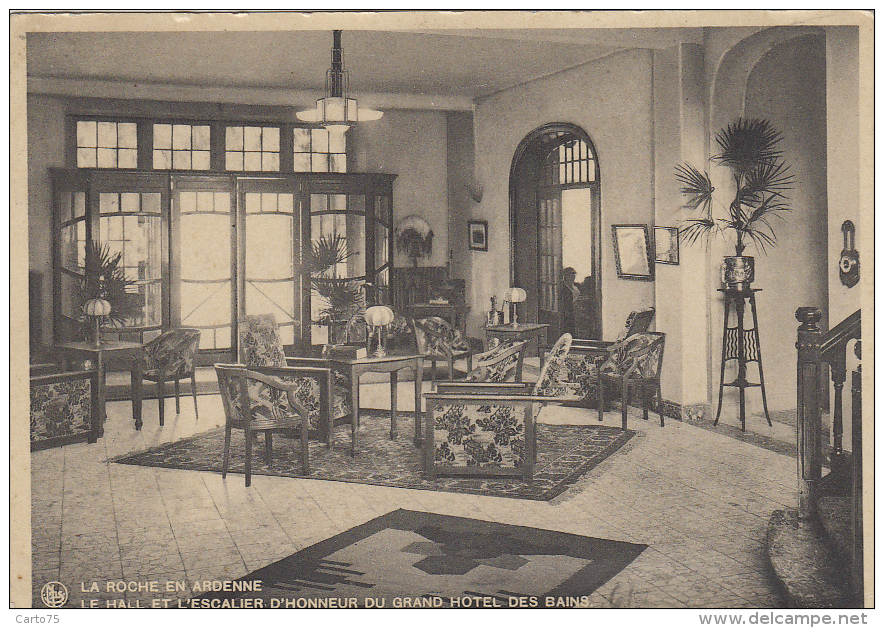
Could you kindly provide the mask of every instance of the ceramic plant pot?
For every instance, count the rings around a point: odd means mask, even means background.
[[[731,256],[725,257],[721,268],[722,282],[729,289],[743,291],[748,289],[755,278],[754,265],[754,257],[746,256]]]

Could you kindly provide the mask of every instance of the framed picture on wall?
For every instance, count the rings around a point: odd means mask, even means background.
[[[653,280],[653,267],[650,255],[650,248],[648,226],[640,224],[630,225],[612,225],[614,250],[617,272],[619,278],[635,280]]]
[[[488,251],[488,225],[487,221],[481,220],[468,220],[468,240],[470,249],[478,251]]]
[[[679,235],[678,228],[654,226],[655,263],[679,265]]]

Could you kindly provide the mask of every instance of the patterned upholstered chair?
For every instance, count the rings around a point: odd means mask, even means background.
[[[345,422],[352,423],[353,414],[351,400],[350,383],[347,366],[333,359],[323,358],[285,357],[275,318],[272,314],[244,316],[239,322],[240,350],[241,361],[251,370],[299,384],[296,395],[300,403],[306,408],[310,430],[331,447],[334,426]],[[351,456],[355,453],[354,444],[351,439]]]
[[[454,364],[456,360],[465,358],[468,363],[468,372],[473,371],[473,358],[472,349],[467,341],[458,330],[445,320],[439,317],[429,317],[421,319],[415,319],[413,323],[418,351],[431,361],[431,382],[435,387],[437,361],[446,360],[448,367],[449,381],[454,379]]]
[[[664,412],[660,380],[665,342],[665,333],[646,332],[633,335],[615,344],[612,348],[609,356],[605,362],[600,365],[597,371],[597,381],[599,422],[603,419],[604,404],[607,384],[619,386],[621,393],[622,428],[627,429],[627,411],[630,388],[640,388],[643,402],[643,419],[648,420],[648,411],[649,391],[656,394],[661,427],[664,425]]]
[[[87,440],[92,443],[97,440],[100,427],[97,371],[94,370],[47,374],[45,369],[38,369],[30,378],[30,450],[34,451]]]
[[[570,380],[575,383],[575,394],[582,396],[584,401],[593,401],[597,400],[596,381],[597,367],[608,358],[612,347],[617,343],[630,336],[647,331],[655,314],[655,308],[634,311],[630,313],[622,330],[614,341],[604,341],[581,339],[574,339],[568,356],[565,361]]]
[[[506,382],[510,381],[521,382],[524,358],[524,351],[528,341],[515,341],[506,343],[501,343],[486,352],[474,355],[476,367],[466,376],[466,381],[479,382]]]
[[[565,333],[556,343],[548,355],[536,384],[517,382],[440,382],[436,393],[425,393],[426,411],[424,448],[424,467],[429,477],[433,478],[439,473],[461,475],[519,475],[525,479],[532,478],[537,442],[536,420],[541,408],[548,403],[573,399],[563,364],[570,348],[571,336]]]
[[[287,382],[275,377],[249,370],[238,365],[215,364],[226,419],[222,471],[222,477],[226,477],[229,461],[231,435],[233,427],[245,431],[245,486],[251,486],[251,453],[253,434],[264,433],[266,464],[272,469],[272,434],[276,432],[285,436],[299,439],[303,473],[310,474],[307,409],[296,399],[301,387],[298,382]]]
[[[141,367],[132,369],[132,379],[133,395],[141,396],[142,378],[157,383],[159,404],[159,425],[164,426],[165,382],[174,381],[176,414],[180,413],[180,379],[190,379],[192,396],[194,400],[195,414],[198,421],[197,399],[195,384],[195,360],[200,340],[200,331],[196,329],[178,328],[164,333],[144,345]],[[141,379],[137,379],[140,371]]]

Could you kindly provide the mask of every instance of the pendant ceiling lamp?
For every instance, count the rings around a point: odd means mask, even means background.
[[[356,99],[349,97],[349,79],[348,72],[344,70],[343,53],[340,30],[333,30],[333,45],[331,57],[331,67],[326,73],[325,97],[317,101],[315,109],[297,112],[296,115],[299,120],[321,124],[331,131],[343,131],[358,122],[377,120],[383,116],[383,112],[366,108],[359,108]]]

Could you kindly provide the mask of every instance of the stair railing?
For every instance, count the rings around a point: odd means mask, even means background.
[[[800,307],[796,312],[796,318],[801,324],[798,329],[796,346],[798,350],[797,369],[797,431],[799,491],[798,508],[799,518],[810,519],[816,515],[818,487],[822,474],[823,450],[822,443],[823,363],[829,363],[835,394],[833,413],[833,450],[831,468],[843,470],[845,455],[843,448],[843,389],[846,378],[846,358],[848,341],[860,338],[861,318],[859,309],[825,334],[818,325],[823,313],[816,307]],[[856,421],[856,404],[854,404],[854,424]]]
[[[863,522],[863,499],[862,436],[862,399],[861,392],[862,366],[860,362],[852,373],[851,383],[852,401],[852,502],[851,516],[853,525],[853,540],[851,562],[851,580],[854,590],[858,596],[858,601],[862,606],[864,585]],[[861,340],[857,340],[854,349],[856,358],[861,360]]]

